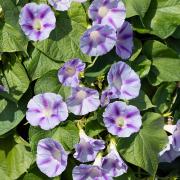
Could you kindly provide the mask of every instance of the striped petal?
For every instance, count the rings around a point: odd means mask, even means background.
[[[116,147],[111,148],[113,147],[111,146],[110,152],[104,157],[102,158],[102,162],[101,167],[106,171],[108,175],[112,177],[116,177],[120,176],[125,173],[126,173],[128,168],[127,166],[122,159],[116,149]]]
[[[97,25],[93,26],[84,33],[80,40],[80,47],[83,53],[87,54],[90,56],[100,56],[105,54],[111,50],[115,45],[116,41],[116,33],[110,26],[104,25],[106,26],[100,25]]]
[[[58,125],[61,122],[66,120],[68,116],[68,111],[66,103],[62,101],[62,97],[59,95],[52,93],[43,93],[45,94],[40,94],[35,96],[29,101],[28,105],[28,109],[26,113],[26,118],[31,125],[34,126],[40,126],[42,129],[47,130],[51,129]]]
[[[107,77],[108,82],[109,84],[109,88],[121,99],[125,99],[129,100],[137,97],[139,94],[140,89],[141,85],[139,76],[133,71],[130,66],[125,63],[120,61],[121,62],[116,63],[112,65]]]
[[[79,79],[79,74],[84,71],[85,67],[85,63],[81,62],[83,61],[79,59],[72,59],[68,61],[59,69],[58,74],[58,78],[61,83],[65,86],[69,86],[74,87],[78,86],[80,82]]]
[[[56,19],[54,14],[50,7],[46,4],[39,4],[39,5],[35,3],[28,3],[22,8],[19,17],[19,23],[22,29],[25,34],[30,40],[37,41],[41,41],[48,38],[50,34],[50,33],[55,27]]]
[[[94,161],[98,152],[101,150],[105,148],[105,142],[103,140],[95,139],[92,138],[87,136],[83,130],[81,128],[80,133],[80,141],[79,143],[75,145],[75,152],[74,157],[81,162],[87,162]]]
[[[127,105],[123,102],[117,101],[112,103],[107,106],[104,113],[103,114],[103,120],[108,132],[119,137],[128,137],[132,134],[139,131],[142,124],[142,118],[140,114],[140,112],[135,106]]]
[[[116,50],[117,55],[121,57],[123,59],[127,59],[131,56],[132,52],[133,44],[133,32],[132,27],[129,23],[125,21],[123,25],[120,29],[118,29],[117,33]]]
[[[84,115],[94,111],[98,108],[100,104],[99,95],[98,91],[96,91],[96,90],[84,87],[73,87],[71,96],[67,99],[67,104],[69,111],[76,115]]]
[[[73,179],[74,180],[87,180],[85,179],[90,180],[113,180],[112,177],[108,176],[102,168],[98,166],[94,165],[88,165],[82,164],[78,166],[75,166],[72,173]]]
[[[72,0],[48,0],[49,4],[53,6],[56,10],[61,11],[65,11],[69,9],[71,4]]]
[[[95,24],[108,25],[112,27],[115,31],[123,25],[126,15],[126,10],[124,5],[122,1],[116,0],[94,0],[90,6],[89,9],[89,17],[93,20],[93,24]]]
[[[67,153],[64,149],[62,145],[56,141],[52,140],[54,139],[47,138],[39,141],[37,147],[37,152],[36,161],[37,165],[41,172],[45,174],[49,177],[54,177],[58,176],[66,169],[67,163],[68,154]]]

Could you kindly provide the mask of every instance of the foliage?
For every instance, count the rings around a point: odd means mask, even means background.
[[[90,21],[88,20],[87,11],[90,1],[88,1],[84,4],[73,2],[70,9],[66,12],[57,12],[56,15],[57,20],[56,29],[52,31],[49,38],[41,42],[32,42],[27,39],[21,29],[18,22],[19,11],[28,0],[0,0],[0,82],[5,88],[7,92],[0,92],[0,179],[7,180],[21,179],[24,180],[34,180],[49,179],[38,170],[35,164],[35,158],[37,142],[41,139],[47,137],[51,137],[61,143],[70,154],[69,160],[70,164],[65,172],[59,177],[53,179],[62,179],[71,180],[71,173],[72,169],[77,163],[72,157],[74,145],[78,142],[79,138],[76,122],[80,117],[69,116],[68,120],[54,129],[47,132],[35,127],[30,127],[25,118],[26,109],[28,101],[35,95],[44,92],[53,92],[61,95],[65,100],[68,96],[71,90],[62,86],[59,82],[57,77],[58,69],[67,61],[72,58],[81,58],[86,64],[86,70],[83,78],[83,82],[86,86],[96,88],[101,92],[107,85],[106,77],[109,69],[113,63],[122,59],[116,55],[114,50],[103,56],[94,59],[82,53],[79,47],[79,40],[84,31],[89,27]],[[129,180],[140,179],[146,177],[150,177],[169,176],[180,163],[179,161],[164,172],[158,162],[158,154],[165,146],[167,142],[167,136],[163,128],[164,123],[169,117],[173,117],[175,122],[180,118],[180,30],[180,0],[124,0],[127,8],[127,20],[133,25],[134,35],[134,43],[133,54],[127,62],[137,73],[141,79],[141,90],[139,96],[135,99],[131,100],[127,103],[137,106],[140,110],[143,117],[143,125],[139,133],[134,134],[128,138],[118,138],[118,150],[120,154],[129,165],[128,173],[116,179]],[[86,133],[92,137],[102,137],[108,140],[107,131],[102,121],[102,110],[87,115],[84,120]],[[180,172],[174,172],[173,177],[180,176]],[[38,2],[48,2],[43,0]]]

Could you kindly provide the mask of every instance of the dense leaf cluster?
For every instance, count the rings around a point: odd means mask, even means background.
[[[29,0],[0,0],[0,84],[4,86],[7,91],[0,94],[0,179],[7,180],[15,179],[34,180],[48,179],[37,168],[35,164],[35,158],[37,142],[41,139],[47,137],[51,137],[61,143],[67,151],[72,152],[74,145],[79,141],[78,130],[76,126],[76,122],[80,117],[69,116],[68,121],[54,129],[49,131],[44,131],[38,128],[30,127],[25,118],[25,114],[28,101],[35,95],[44,92],[53,92],[59,94],[64,98],[69,95],[69,88],[63,87],[59,82],[57,76],[58,69],[68,60],[72,58],[79,58],[86,62],[87,66],[84,76],[83,82],[86,86],[95,88],[101,92],[103,88],[107,86],[106,75],[111,65],[121,59],[115,54],[114,50],[103,56],[94,59],[82,53],[79,46],[79,40],[81,36],[90,24],[87,14],[87,9],[91,1],[87,1],[85,4],[73,3],[70,9],[66,12],[56,12],[57,23],[56,28],[50,35],[48,39],[41,42],[30,42],[22,32],[18,22],[19,16],[19,11]],[[133,25],[134,35],[134,48],[132,56],[127,63],[138,73],[141,79],[141,91],[139,97],[127,103],[137,106],[141,111],[143,118],[143,125],[139,133],[135,134],[128,138],[122,138],[118,139],[118,149],[121,155],[130,167],[128,173],[116,179],[139,179],[152,176],[176,176],[180,175],[178,159],[172,164],[158,164],[158,154],[165,146],[167,142],[167,136],[163,128],[165,122],[170,119],[176,122],[180,117],[180,20],[180,0],[124,0],[127,10],[127,20]],[[108,141],[107,132],[102,121],[102,112],[99,110],[84,117],[85,129],[87,134],[93,137],[100,136]],[[71,180],[71,173],[72,169],[77,163],[70,154],[67,170],[61,176],[54,179]],[[36,2],[46,2],[46,0],[30,0]]]

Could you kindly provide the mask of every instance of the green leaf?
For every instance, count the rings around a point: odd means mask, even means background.
[[[35,85],[34,92],[35,90],[35,94],[38,94],[46,92],[50,92],[57,93],[59,92],[62,85],[60,83],[58,79],[58,72],[57,70],[53,70],[48,72],[39,79],[37,81]]]
[[[143,51],[149,59],[152,59],[152,64],[150,72],[148,78],[153,85],[158,85],[162,82],[166,81],[168,82],[175,81],[179,81],[180,79],[180,60],[177,53],[172,49],[161,43],[157,41],[147,41],[144,46]]]
[[[30,166],[32,162],[32,155],[28,148],[26,147],[22,144],[18,144],[14,141],[13,137],[7,137],[9,138],[1,139],[0,140],[0,145],[1,143],[0,150],[0,169],[1,179],[6,180],[12,180],[16,179],[20,176],[25,172],[27,171],[27,170]]]
[[[68,123],[63,124],[51,130],[47,131],[45,131],[39,128],[35,127],[30,127],[29,134],[30,142],[33,153],[35,154],[36,152],[37,145],[39,140],[45,138],[51,138],[55,140],[56,140],[61,143],[66,150],[71,151],[74,147],[74,145],[78,143],[79,139],[79,131],[77,127],[76,127],[74,122],[70,121],[66,122]]]
[[[165,57],[174,58],[178,58],[178,56],[176,52],[172,49],[168,47],[164,44],[158,41],[152,40],[150,40],[146,42],[143,47],[143,53],[150,59],[152,59],[158,57]]]
[[[65,99],[70,95],[71,89],[70,87],[61,86],[63,85],[59,82],[57,74],[58,74],[58,71],[57,70],[53,70],[51,71],[50,71],[43,76],[39,79],[37,81],[35,85],[35,89],[34,87],[35,94],[38,94],[47,92],[51,92],[59,94]]]
[[[134,45],[133,52],[129,60],[132,61],[133,61],[138,57],[141,52],[142,48],[142,44],[140,40],[136,38],[134,38]]]
[[[146,77],[149,73],[151,66],[151,61],[146,58],[146,57],[142,55],[140,56],[130,63],[132,68],[134,69],[132,70],[136,70],[135,71],[140,77],[141,78]]]
[[[85,77],[96,78],[97,78],[97,76],[103,75],[108,72],[108,71],[112,64],[121,59],[114,53],[112,52],[109,53],[103,56],[98,57],[96,61],[87,68],[85,72]]]
[[[154,85],[158,85],[162,82],[169,82],[180,81],[180,59],[176,58],[154,58],[153,61],[149,76],[148,77],[149,81]]]
[[[147,109],[155,107],[151,102],[151,101],[148,96],[144,93],[145,92],[141,90],[139,96],[136,98],[132,100],[130,100],[130,104],[136,106],[140,111],[147,110]]]
[[[23,110],[16,104],[12,102],[8,101],[4,99],[0,99],[0,135],[2,135],[6,133],[15,127],[16,127],[17,124],[19,124],[19,122],[23,119],[25,114]]]
[[[5,0],[0,0],[0,4],[2,7],[4,15],[5,21],[5,23],[0,22],[0,42],[1,40],[0,47],[0,52],[10,52],[21,51],[25,51],[26,53],[28,42],[26,38],[19,25],[19,12],[17,8],[17,7],[12,0],[8,0],[4,1]]]
[[[180,10],[179,12],[180,6],[180,1],[178,0],[155,0],[157,1],[152,1],[152,2],[146,17],[144,20],[145,23],[149,25],[147,26],[151,29],[152,29],[151,33],[156,35],[164,39],[168,37],[174,33],[178,25],[180,25]]]
[[[46,40],[41,42],[35,43],[35,46],[41,51],[48,57],[56,61],[67,61],[72,58],[79,58],[83,60],[85,62],[91,62],[91,58],[88,56],[82,53],[80,49],[80,43],[79,45],[81,35],[84,33],[87,28],[88,25],[86,19],[86,14],[84,10],[82,5],[79,3],[72,3],[71,6],[70,11],[69,9],[68,13],[62,12],[57,16],[56,20],[57,24],[56,25],[56,29],[51,33],[50,37]]]
[[[61,64],[62,63],[58,63],[49,58],[44,54],[37,49],[35,48],[32,53],[30,57],[30,59],[26,60],[24,63],[28,72],[28,73],[32,80],[33,80],[37,79],[41,77],[46,73],[51,70],[56,70],[60,68]]]
[[[142,18],[143,18],[145,14],[148,9],[151,2],[151,0],[124,0],[126,5],[127,10],[127,14],[126,16],[127,18],[138,15],[139,16]]]
[[[37,166],[33,165],[33,168],[29,168],[31,169],[27,171],[29,172],[27,173],[23,176],[18,179],[19,180],[55,180],[55,178],[50,178],[44,174],[39,170]],[[60,179],[61,178],[57,179],[60,180]]]
[[[14,99],[19,100],[26,91],[28,89],[29,85],[29,80],[25,70],[23,66],[19,60],[15,55],[11,55],[9,56],[8,56],[4,65],[3,66],[3,70],[4,76],[7,82],[9,90],[9,93]]]
[[[86,121],[85,130],[87,135],[93,137],[98,135],[106,129],[104,126],[102,115],[103,111],[99,110],[101,111],[97,111],[92,114],[93,115],[89,117]]]
[[[167,41],[168,46],[174,50],[175,50],[178,55],[179,58],[180,56],[180,39],[168,38]]]
[[[173,83],[166,83],[161,85],[157,90],[152,100],[153,102],[157,107],[156,109],[160,112],[163,113],[168,110],[168,109],[172,102],[172,95],[176,88],[176,84],[175,82]]]
[[[163,120],[159,114],[148,112],[150,113],[146,113],[143,117],[143,126],[139,133],[132,135],[128,138],[121,138],[118,143],[118,148],[121,154],[126,161],[140,167],[152,175],[156,173],[158,165],[158,153],[164,148],[168,141],[168,137],[163,129],[164,124]]]
[[[179,25],[176,29],[176,30],[173,34],[172,36],[177,39],[180,39],[180,27]]]
[[[28,102],[31,97],[32,91],[31,93],[29,89],[27,92],[27,94],[26,92],[17,104],[11,101],[4,99],[0,98],[0,136],[8,132],[14,128],[21,122],[25,115],[26,110],[26,106]]]

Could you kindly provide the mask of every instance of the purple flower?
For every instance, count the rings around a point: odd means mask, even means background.
[[[124,22],[126,16],[126,12],[125,7],[122,1],[116,0],[94,0],[90,6],[89,9],[89,16],[93,21],[94,24],[97,24],[108,25],[115,29],[116,30],[117,28],[121,28],[121,27]]]
[[[61,144],[57,142],[52,139],[48,138],[47,138],[39,141],[37,147],[37,152],[36,161],[37,165],[41,172],[42,172],[48,176],[49,177],[53,177],[58,176],[65,170],[67,165],[68,153],[66,152]]]
[[[116,135],[120,137],[129,137],[131,134],[139,131],[142,124],[141,117],[139,110],[134,106],[130,105],[126,105],[126,103],[118,101],[111,103],[106,107],[104,114],[103,112],[103,120],[106,127],[108,131],[109,132],[114,135]]]
[[[28,110],[26,113],[26,118],[31,125],[34,126],[40,126],[42,129],[47,130],[51,129],[58,125],[61,122],[66,120],[68,116],[68,111],[66,103],[64,102],[63,101],[61,96],[53,93],[43,93],[45,94],[40,94],[33,97],[29,102],[27,108],[28,106]]]
[[[55,16],[53,12],[49,6],[45,4],[41,4],[39,5],[35,3],[27,3],[22,9],[19,18],[19,23],[22,29],[26,35],[30,40],[36,41],[40,41],[48,38],[50,33],[55,27],[56,20]]]
[[[75,158],[81,162],[89,162],[95,160],[97,153],[101,150],[105,148],[105,142],[103,140],[95,139],[92,138],[87,136],[83,130],[81,128],[80,133],[80,141],[79,143],[75,145],[75,151],[76,151],[74,155],[74,159]]]
[[[132,27],[129,23],[125,21],[123,25],[120,29],[118,29],[117,33],[116,50],[117,55],[121,57],[123,59],[127,59],[131,56],[132,52],[133,44],[133,32]]]
[[[172,135],[172,140],[173,138],[172,144],[173,148],[175,151],[179,151],[180,153],[180,121],[179,119],[176,125],[176,128]]]
[[[4,86],[2,85],[0,85],[0,92],[5,92],[6,91]]]
[[[71,4],[72,0],[48,0],[48,1],[50,4],[51,5],[57,10],[60,11],[65,11],[69,9]]]
[[[67,104],[69,111],[76,115],[84,115],[94,111],[98,108],[100,104],[99,95],[98,91],[96,91],[96,90],[84,87],[74,87],[76,88],[72,88],[72,92],[71,96],[67,99]]]
[[[109,89],[106,90],[105,89],[102,93],[100,101],[101,102],[101,106],[104,107],[108,105],[109,104],[111,99],[114,99],[119,97],[115,94],[114,93],[114,92]]]
[[[115,45],[116,41],[116,33],[110,26],[104,25],[94,25],[84,33],[80,40],[80,47],[83,53],[87,54],[90,56],[100,56],[105,54],[111,50]]]
[[[171,134],[173,134],[174,130],[175,132],[176,126],[177,125],[167,124],[165,125],[164,126],[164,130],[170,133]]]
[[[79,85],[79,73],[84,71],[85,67],[85,63],[81,63],[83,62],[79,59],[72,59],[67,62],[59,69],[58,74],[58,78],[61,83],[65,86],[68,86],[75,87]]]
[[[116,146],[111,144],[110,148],[110,152],[104,157],[102,158],[102,162],[101,166],[106,172],[109,176],[114,177],[120,176],[125,173],[126,173],[128,168],[127,166],[122,159],[117,151],[116,147],[114,147]]]
[[[174,150],[172,145],[173,141],[173,137],[171,136],[167,137],[169,138],[169,141],[165,148],[159,153],[159,161],[162,162],[169,162],[169,163],[173,161],[179,156],[180,156],[180,152]]]
[[[125,99],[127,100],[135,98],[139,95],[140,87],[141,85],[139,76],[138,76],[130,66],[125,63],[120,61],[121,62],[116,63],[112,65],[107,77],[108,82],[111,89],[120,99]]]
[[[74,180],[113,180],[112,177],[108,176],[104,170],[99,166],[95,165],[88,165],[82,164],[79,166],[75,166],[72,173],[73,179]]]
[[[74,2],[78,2],[83,3],[81,2],[86,2],[88,0],[73,0]]]

